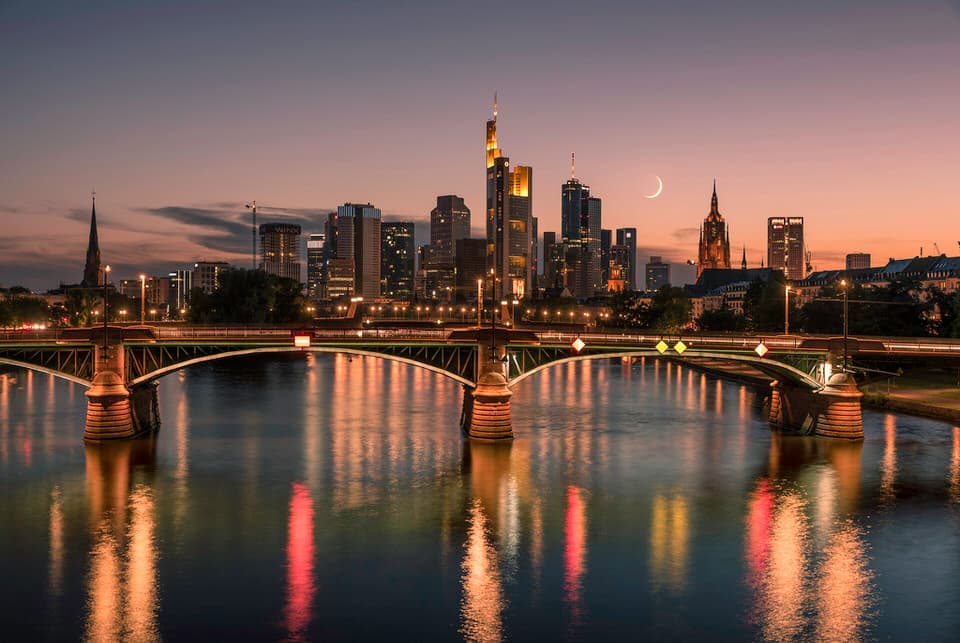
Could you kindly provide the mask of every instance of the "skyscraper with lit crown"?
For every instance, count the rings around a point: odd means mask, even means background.
[[[493,117],[486,123],[486,219],[488,268],[494,268],[497,281],[494,286],[494,299],[508,296],[521,297],[533,293],[535,285],[534,263],[532,259],[532,221],[533,217],[532,198],[533,179],[531,167],[523,166],[510,167],[509,158],[502,155],[497,140],[497,103],[495,95]]]
[[[711,208],[700,229],[699,250],[697,269],[698,279],[704,269],[711,268],[730,269],[730,256],[729,233],[723,217],[718,208],[718,199],[716,189],[716,181],[714,181],[713,193],[711,200]]]

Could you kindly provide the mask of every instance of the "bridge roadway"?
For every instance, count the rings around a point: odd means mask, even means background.
[[[773,425],[813,433],[861,439],[859,392],[849,373],[832,373],[822,368],[815,377],[812,366],[842,352],[842,338],[783,335],[754,335],[538,332],[499,328],[493,335],[488,328],[413,328],[313,329],[176,326],[130,326],[22,332],[0,335],[0,361],[50,373],[90,386],[86,438],[95,440],[133,435],[160,425],[155,380],[167,373],[200,362],[243,354],[300,350],[368,355],[406,362],[449,376],[464,385],[463,427],[470,437],[493,439],[511,438],[510,387],[530,375],[559,362],[618,357],[661,356],[735,360],[774,379],[770,418]],[[960,357],[960,342],[948,340],[848,339],[848,355],[936,355]],[[293,334],[310,335],[311,347],[295,349]],[[762,359],[753,351],[761,342],[770,352]],[[572,346],[577,338],[585,344],[579,351]]]

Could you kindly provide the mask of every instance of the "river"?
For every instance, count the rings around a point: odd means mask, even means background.
[[[0,373],[0,610],[4,640],[659,640],[957,640],[960,622],[960,428],[929,420],[865,411],[862,444],[772,434],[762,412],[762,392],[665,362],[579,362],[550,368],[517,385],[513,399],[515,439],[511,445],[470,444],[459,432],[461,385],[425,370],[379,359],[324,355],[241,358],[201,364],[160,380],[161,431],[154,439],[88,446],[82,440],[86,401],[81,386],[15,368]]]

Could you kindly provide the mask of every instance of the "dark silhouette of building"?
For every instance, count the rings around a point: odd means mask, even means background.
[[[83,287],[92,288],[98,286],[100,282],[101,256],[99,246],[95,206],[95,193],[92,194],[92,204],[90,228],[87,252],[82,284]]]
[[[436,249],[438,260],[442,263],[454,264],[457,239],[470,238],[471,213],[463,198],[455,195],[443,195],[436,198],[437,206],[431,211],[430,228],[430,242]]]
[[[670,285],[670,264],[663,262],[661,256],[650,256],[649,261],[645,267],[645,278],[646,290],[651,292],[656,291],[666,285]]]
[[[768,258],[767,265],[771,268],[781,270],[788,280],[802,280],[806,275],[804,259],[803,217],[769,217],[768,222]]]
[[[727,269],[731,267],[730,258],[729,232],[723,217],[718,208],[718,201],[716,189],[716,181],[714,181],[713,193],[711,200],[711,208],[700,229],[699,251],[697,269],[697,278],[706,269]]]
[[[486,273],[486,243],[484,239],[468,239],[458,239],[456,245],[456,285],[459,298],[471,301],[476,290],[478,280],[484,280]]]
[[[600,265],[601,267],[601,282],[605,288],[610,277],[611,247],[613,244],[613,234],[611,229],[601,229],[600,237],[601,241],[600,245],[601,259]],[[622,275],[618,279],[622,281]]]
[[[387,222],[381,224],[381,295],[397,300],[411,300],[414,293],[414,280],[416,256],[415,227],[414,222]]]
[[[627,259],[628,261],[625,279],[627,289],[634,291],[637,287],[636,274],[637,262],[637,233],[636,228],[616,228],[616,245],[624,246],[628,247]]]
[[[859,269],[870,268],[871,260],[871,255],[868,253],[851,253],[846,255],[846,270],[855,270]]]
[[[326,297],[326,252],[325,243],[326,237],[325,233],[311,233],[308,238],[307,245],[307,295],[311,300],[316,301]]]
[[[302,227],[296,224],[280,223],[266,223],[259,226],[261,246],[261,260],[260,269],[268,273],[300,282],[299,239]]]

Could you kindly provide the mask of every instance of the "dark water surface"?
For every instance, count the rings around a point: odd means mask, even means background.
[[[0,374],[0,634],[2,640],[532,640],[958,640],[960,630],[960,427],[904,416],[865,413],[866,441],[856,444],[770,434],[755,390],[666,364],[576,363],[551,368],[517,385],[513,401],[516,440],[509,447],[469,444],[459,434],[460,385],[415,367],[367,358],[299,356],[243,359],[199,365],[160,380],[162,428],[156,439],[89,447],[83,444],[84,388],[18,369]]]

